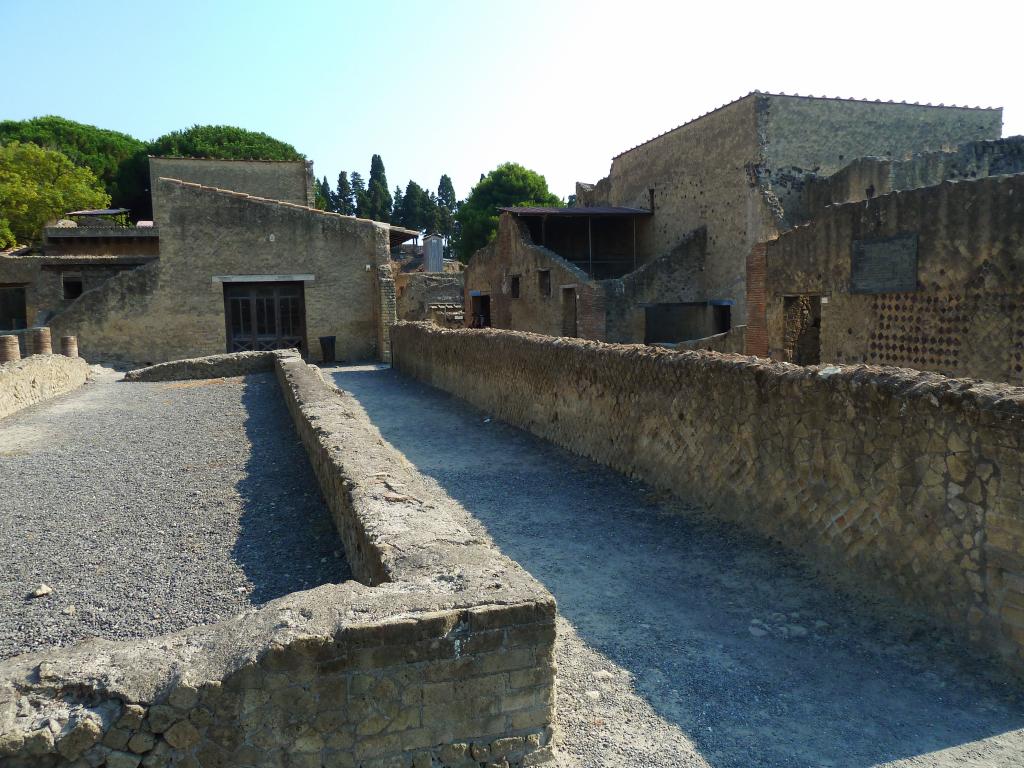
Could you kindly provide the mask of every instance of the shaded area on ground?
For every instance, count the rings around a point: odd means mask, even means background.
[[[558,718],[565,766],[875,766],[1015,766],[1024,763],[1024,701],[999,667],[972,660],[954,643],[942,641],[927,621],[904,617],[886,604],[871,604],[834,592],[795,558],[769,543],[703,517],[701,512],[495,420],[456,399],[377,365],[332,369],[335,382],[357,398],[386,438],[478,519],[504,552],[521,563],[557,597],[560,612]]]

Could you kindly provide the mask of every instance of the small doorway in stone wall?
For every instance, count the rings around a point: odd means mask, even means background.
[[[490,296],[486,294],[471,295],[471,327],[478,328],[491,327]]]
[[[305,356],[305,314],[303,282],[269,282],[247,283],[224,283],[224,293],[228,352],[253,351],[265,351],[279,349],[298,348]]]
[[[561,290],[562,330],[562,336],[573,337],[578,336],[577,306],[577,298],[575,286],[564,286]]]
[[[16,285],[6,285],[0,284],[0,331],[19,330],[27,327],[26,299],[26,286],[20,284]]]
[[[783,343],[786,360],[801,365],[815,365],[821,363],[821,295],[816,295],[784,296],[784,338]]]

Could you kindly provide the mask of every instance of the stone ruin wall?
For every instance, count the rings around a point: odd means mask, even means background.
[[[208,159],[176,157],[149,157],[150,187],[154,194],[154,208],[158,207],[160,192],[159,178],[170,178],[302,206],[314,207],[311,164],[305,161],[273,161]]]
[[[767,350],[774,359],[792,360],[786,341],[785,297],[803,294],[827,296],[827,303],[821,305],[821,362],[893,365],[1024,385],[1024,180],[1024,173],[956,182],[888,194],[868,201],[828,207],[814,223],[798,228],[763,246],[765,257],[764,289]],[[850,291],[853,242],[910,234],[917,234],[917,290],[891,293],[854,293]]]
[[[440,303],[462,305],[464,294],[464,276],[463,272],[421,273],[417,272],[409,274],[401,273],[395,276],[397,296],[397,316],[399,320],[420,321],[430,319],[431,313],[429,308],[431,304]]]
[[[184,766],[297,766],[313,768],[475,768],[482,764],[528,766],[550,761],[554,702],[554,600],[536,581],[466,526],[466,513],[427,481],[381,437],[355,400],[326,384],[317,371],[290,354],[276,354],[273,362],[283,393],[345,544],[348,561],[359,579],[291,594],[225,621],[155,638],[124,642],[99,640],[22,655],[0,662],[0,763],[6,768]],[[207,375],[230,375],[240,364],[225,358],[205,366]]]
[[[490,295],[492,327],[521,330],[557,336],[563,333],[562,286],[575,286],[577,301],[577,335],[582,338],[603,340],[606,334],[605,305],[605,291],[601,284],[593,281],[585,272],[547,248],[532,243],[527,227],[510,215],[506,214],[499,217],[499,228],[495,240],[474,254],[464,273],[466,322],[471,322],[471,291],[477,291]],[[539,273],[542,269],[550,272],[550,296],[542,295],[539,284]],[[514,274],[520,276],[520,297],[511,297],[511,278]]]
[[[59,355],[34,355],[19,360],[0,364],[0,419],[41,401],[67,393],[83,385],[89,376],[89,365],[82,358]]]
[[[1001,655],[1015,669],[1024,671],[1024,389],[991,383],[947,379],[936,374],[861,366],[802,367],[745,357],[606,344],[494,330],[446,330],[402,322],[394,331],[395,366],[401,371],[465,399],[494,416],[625,473],[704,505],[714,515],[746,526],[804,554],[851,589],[900,598],[984,649]]]

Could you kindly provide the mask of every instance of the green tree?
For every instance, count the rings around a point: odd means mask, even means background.
[[[407,185],[403,197],[400,215],[402,226],[430,233],[434,231],[436,204],[422,187],[414,181],[410,180]]]
[[[401,187],[396,185],[393,195],[393,204],[390,222],[398,226],[407,226],[403,217],[403,212],[404,196]]]
[[[393,199],[389,190],[384,165],[379,154],[374,154],[371,159],[371,166],[366,195],[366,217],[377,221],[388,222],[393,208]]]
[[[463,261],[468,261],[470,256],[493,239],[497,231],[499,207],[528,206],[564,206],[563,201],[549,191],[545,177],[516,163],[504,163],[481,179],[459,206],[455,217],[460,230],[454,243],[456,255]]]
[[[345,171],[340,171],[338,178],[337,187],[335,193],[335,199],[337,207],[337,212],[347,216],[355,215],[356,210],[352,186],[350,185],[348,176]]]
[[[261,132],[256,132],[233,126],[215,125],[196,125],[187,129],[168,133],[151,142],[147,148],[149,154],[163,156],[203,157],[221,159],[276,160],[292,161],[306,159],[293,146]]]
[[[452,181],[448,175],[444,174],[439,180],[437,199],[437,232],[450,242],[454,231],[454,223],[458,205]]]
[[[7,247],[20,243],[25,244],[37,240],[44,225],[67,211],[85,208],[102,208],[110,205],[110,197],[99,180],[88,168],[78,167],[60,152],[45,149],[34,144],[15,141],[0,147],[0,247]]]
[[[367,197],[366,186],[362,176],[357,172],[351,172],[351,186],[353,194],[354,215],[363,218],[367,216]]]
[[[318,209],[328,211],[334,211],[334,206],[333,193],[325,175],[322,180],[314,185],[315,201],[314,205]]]
[[[148,170],[146,162],[145,144],[132,136],[55,116],[44,116],[21,121],[0,121],[0,145],[18,141],[61,152],[76,165],[88,168],[101,181],[115,206],[131,208],[135,212],[143,199],[143,208],[148,208]],[[137,171],[141,166],[142,174]]]

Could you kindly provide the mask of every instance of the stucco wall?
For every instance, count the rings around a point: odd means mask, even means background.
[[[602,285],[591,280],[586,273],[548,249],[533,244],[525,227],[512,216],[505,214],[500,217],[498,234],[493,242],[473,255],[465,271],[465,309],[467,321],[471,321],[471,293],[477,291],[490,296],[492,327],[530,331],[551,335],[561,335],[563,331],[563,287],[575,286],[577,301],[577,335],[582,338],[605,339],[605,294]],[[550,272],[550,296],[542,295],[538,273],[544,269]],[[520,297],[511,297],[511,278],[514,274],[520,277]]]
[[[0,418],[10,415],[28,406],[73,390],[85,383],[89,374],[89,365],[81,358],[70,358],[60,355],[34,355],[17,361],[0,364]]]
[[[554,600],[537,582],[469,527],[466,512],[424,478],[381,437],[355,399],[336,390],[297,357],[274,356],[278,380],[346,548],[347,559],[359,580],[294,593],[222,622],[150,639],[125,642],[95,640],[0,661],[0,764],[7,768],[208,766],[403,767],[461,768],[495,763],[516,768],[550,761],[554,703]]]
[[[1024,670],[1024,389],[952,380],[933,374],[859,366],[807,368],[709,352],[676,352],[492,330],[449,330],[402,322],[394,330],[395,365],[400,371],[464,398],[491,414],[627,474],[705,505],[710,513],[772,537],[809,558],[854,589],[897,597]]]
[[[156,213],[161,229],[161,256],[158,262],[115,277],[96,290],[87,293],[51,322],[61,333],[78,334],[84,355],[147,363],[225,352],[226,333],[223,283],[213,281],[214,275],[314,275],[304,286],[307,351],[319,360],[318,336],[336,336],[338,360],[372,359],[381,352],[381,322],[394,322],[393,303],[381,310],[382,295],[378,267],[389,261],[388,226],[369,221],[256,199],[192,184],[160,180]]]
[[[824,295],[829,302],[821,307],[821,360],[845,363],[861,362],[900,366],[1021,384],[1024,378],[1024,174],[955,182],[890,194],[864,202],[831,207],[809,225],[795,229],[766,245],[766,314],[770,355],[785,360],[784,296],[799,294]],[[917,291],[870,294],[850,293],[851,255],[854,241],[909,234],[917,234]]]
[[[170,178],[243,193],[259,197],[307,206],[314,205],[311,165],[304,161],[266,161],[155,157],[149,157],[150,188],[153,199],[154,214],[159,205],[160,188],[156,181],[161,178]]]

